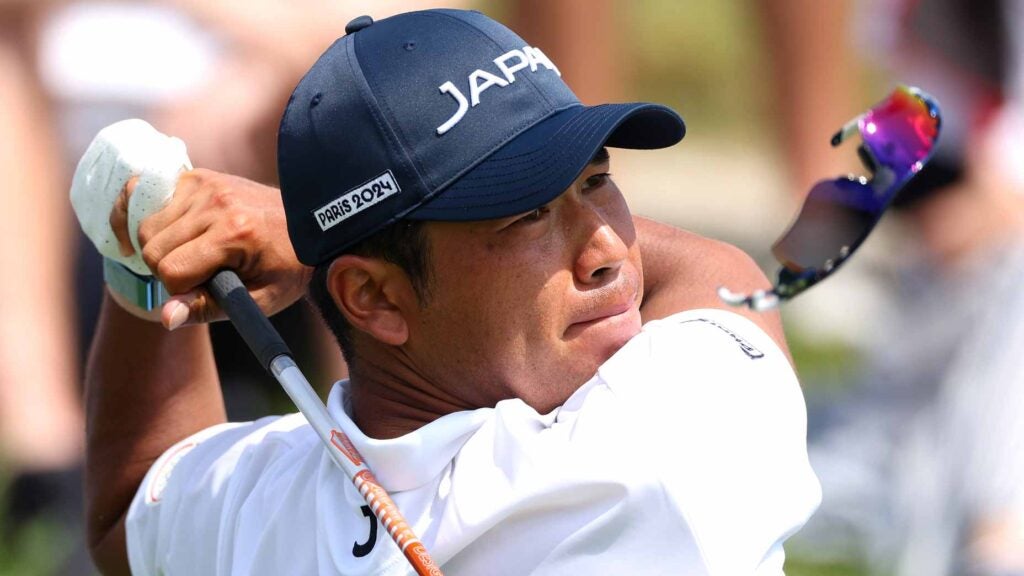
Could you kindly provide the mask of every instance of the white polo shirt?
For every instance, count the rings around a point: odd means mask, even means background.
[[[502,401],[494,407],[450,414],[398,439],[376,440],[362,434],[345,411],[347,382],[336,384],[327,406],[447,575],[704,574],[782,574],[784,540],[801,526],[820,502],[820,487],[806,459],[805,406],[795,375],[785,356],[765,333],[743,317],[721,310],[694,310],[649,323],[558,409],[543,416],[519,400]],[[332,462],[301,414],[211,428],[177,444],[152,466],[130,508],[127,523],[128,550],[133,573],[140,575],[412,574],[402,554],[372,517],[352,484]]]

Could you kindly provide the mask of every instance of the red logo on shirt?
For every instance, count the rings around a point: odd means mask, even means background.
[[[332,429],[331,434],[331,444],[346,456],[354,465],[359,466],[363,464],[362,457],[350,440],[344,433],[336,429]]]
[[[193,441],[181,445],[166,454],[166,456],[150,480],[146,496],[146,503],[150,505],[154,505],[160,502],[162,494],[167,485],[174,468],[187,453],[197,446],[197,443]]]

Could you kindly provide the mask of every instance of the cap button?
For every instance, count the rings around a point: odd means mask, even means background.
[[[355,18],[348,23],[345,28],[346,34],[351,34],[370,26],[374,22],[371,16],[363,15]]]

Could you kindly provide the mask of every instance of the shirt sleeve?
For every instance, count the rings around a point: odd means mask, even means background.
[[[759,327],[739,315],[719,310],[694,310],[647,324],[643,331],[599,370],[599,375],[611,389],[637,441],[637,457],[656,463],[665,493],[689,523],[711,574],[782,574],[783,542],[804,524],[821,500],[820,486],[808,462],[806,446],[806,409],[796,376],[786,356]]]
[[[290,433],[305,423],[304,419],[289,416],[265,418],[251,423],[228,423],[208,428],[181,441],[170,448],[153,464],[138,489],[129,509],[126,524],[126,536],[130,567],[134,575],[185,574],[214,574],[225,560],[217,555],[233,524],[231,519],[239,507],[239,500],[244,497],[244,487],[252,484],[275,457],[291,444]]]

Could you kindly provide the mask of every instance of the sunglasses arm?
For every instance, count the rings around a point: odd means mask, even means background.
[[[748,295],[740,293],[735,293],[722,285],[717,291],[719,298],[727,304],[738,307],[747,306],[752,310],[760,312],[776,308],[780,304],[781,299],[775,289],[765,290],[758,290]]]
[[[784,301],[791,299],[809,288],[831,273],[845,258],[827,271],[822,272],[815,269],[810,269],[800,272],[796,272],[785,267],[781,268],[778,273],[778,279],[773,287],[768,290],[758,290],[746,295],[739,293],[735,293],[723,286],[718,288],[718,296],[724,302],[733,306],[746,306],[755,311],[760,312],[776,308]]]
[[[858,116],[848,122],[838,131],[832,136],[830,143],[832,147],[838,146],[853,134],[859,133],[859,122],[863,116]]]

